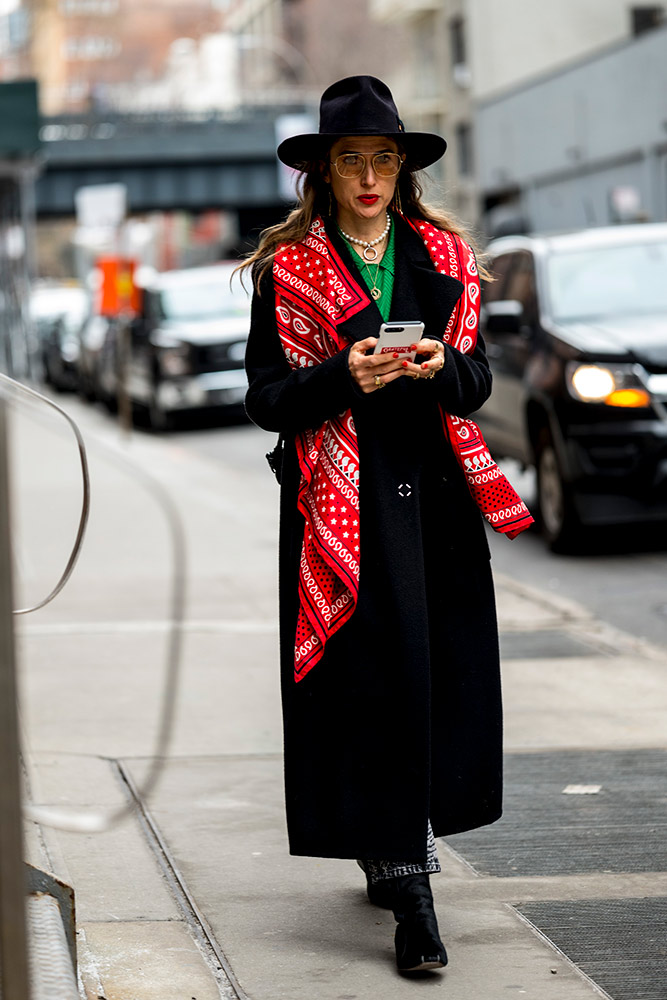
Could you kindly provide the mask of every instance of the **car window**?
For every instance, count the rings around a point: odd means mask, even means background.
[[[548,284],[553,317],[559,321],[582,320],[607,316],[624,316],[667,313],[667,242],[657,242],[601,247],[579,251],[556,252],[549,257],[547,268]]]
[[[30,302],[30,308],[31,316],[39,327],[60,319],[64,328],[69,332],[75,331],[79,329],[86,317],[88,306],[88,298],[86,293],[83,289],[75,287],[39,288],[33,291]]]
[[[248,296],[238,283],[230,290],[228,277],[222,277],[216,279],[193,283],[176,283],[172,285],[165,284],[159,294],[159,310],[163,319],[170,321],[185,321],[246,316],[249,312],[250,305]]]
[[[490,270],[495,279],[493,282],[484,281],[482,284],[482,296],[484,302],[492,302],[499,301],[506,297],[504,295],[504,290],[508,273],[513,261],[514,254],[501,254],[491,262]]]
[[[526,323],[534,323],[537,317],[537,305],[534,262],[533,255],[528,251],[522,251],[513,255],[514,259],[505,285],[503,298],[507,300],[515,300],[520,302],[523,307],[523,316]]]

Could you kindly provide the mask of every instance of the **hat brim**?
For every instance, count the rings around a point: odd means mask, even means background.
[[[308,133],[290,137],[282,141],[277,149],[277,157],[287,166],[303,171],[315,160],[321,159],[334,142],[352,133]],[[374,133],[369,135],[382,134],[394,140],[404,148],[406,155],[406,165],[409,170],[424,169],[442,157],[447,149],[447,141],[437,134],[421,132]]]

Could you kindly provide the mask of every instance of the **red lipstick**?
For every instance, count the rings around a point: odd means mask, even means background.
[[[379,199],[379,195],[367,194],[369,195],[364,195],[358,196],[358,200],[366,204],[371,205],[375,203]]]

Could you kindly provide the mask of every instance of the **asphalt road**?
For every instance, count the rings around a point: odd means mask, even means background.
[[[614,530],[591,537],[586,551],[576,555],[561,556],[550,553],[536,533],[529,532],[512,542],[489,530],[495,569],[520,581],[580,602],[599,618],[633,635],[667,647],[667,539],[665,531],[659,538],[656,528],[634,530]],[[200,420],[192,421],[171,435],[183,448],[191,448],[212,458],[228,463],[238,470],[256,473],[262,468],[271,476],[264,455],[274,445],[276,436],[263,432],[244,421],[229,417],[222,424]],[[535,492],[531,473],[523,474],[509,461],[501,465],[529,505]]]
[[[667,647],[667,533],[663,527],[639,525],[589,532],[578,554],[556,555],[547,549],[537,532],[527,532],[513,542],[492,532],[491,546],[494,564],[497,569],[521,581],[578,601],[602,620],[650,642]],[[533,509],[535,493],[534,475],[530,472],[522,474],[514,462],[500,463],[525,501]]]

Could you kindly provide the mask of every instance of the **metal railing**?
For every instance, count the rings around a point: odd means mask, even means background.
[[[0,995],[7,1000],[30,1000],[25,913],[26,882],[24,877],[21,803],[13,614],[13,592],[10,523],[8,465],[7,401],[0,394]]]
[[[19,764],[21,751],[18,732],[14,616],[37,610],[55,598],[70,578],[82,547],[91,502],[87,456],[83,438],[75,422],[60,406],[40,393],[0,373],[0,1000],[56,1000],[73,995],[64,973],[66,966],[60,954],[67,946],[72,954],[72,934],[67,932],[67,915],[61,910],[64,933],[54,920],[55,909],[48,903],[37,905],[31,895],[29,935],[26,930],[26,897],[28,889],[23,858],[22,819],[65,830],[88,833],[105,831],[135,811],[137,799],[106,811],[59,808],[22,803]],[[83,482],[83,500],[74,544],[61,578],[48,596],[31,608],[15,609],[13,596],[7,392],[17,392],[31,401],[46,404],[64,416],[76,436]],[[133,477],[160,506],[167,522],[172,548],[172,567],[166,671],[156,741],[148,772],[138,792],[139,801],[149,797],[163,769],[173,726],[180,668],[185,595],[185,536],[180,516],[168,493],[141,467],[127,459],[119,450],[104,444],[105,456]],[[39,955],[51,954],[48,938],[56,928],[58,932],[52,978],[34,968]],[[63,989],[56,994],[48,983],[63,983]],[[37,887],[41,895],[51,892],[44,885]],[[28,955],[32,952],[32,978],[29,973]]]

